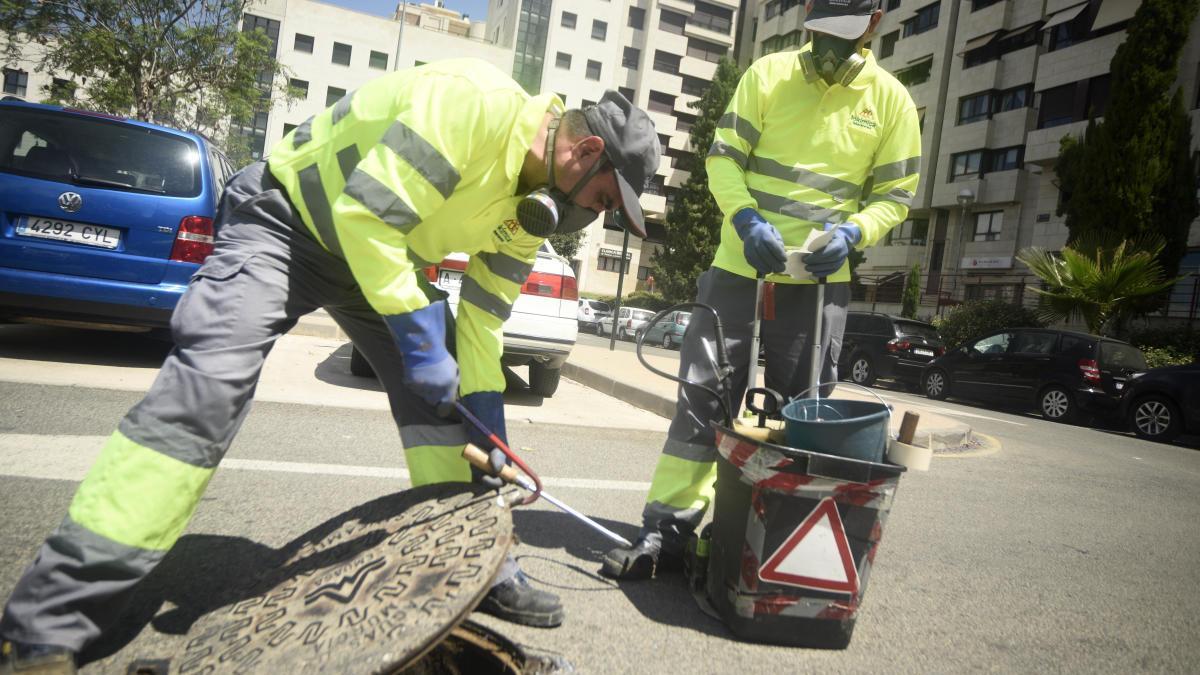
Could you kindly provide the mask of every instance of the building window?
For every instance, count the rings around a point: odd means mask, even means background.
[[[653,69],[657,71],[675,75],[679,75],[679,68],[681,57],[660,50],[656,50],[654,56]]]
[[[61,101],[70,101],[74,99],[77,88],[77,84],[70,80],[59,78],[53,78],[50,90],[50,94],[54,100]]]
[[[593,60],[588,60],[586,68],[585,78],[592,80],[600,80],[601,74],[601,62]]]
[[[284,123],[283,128],[284,137],[285,136],[293,131],[298,125],[295,124]]]
[[[576,14],[564,11],[561,16],[560,25],[565,28],[572,29],[576,28],[577,22],[577,16]]]
[[[707,80],[686,75],[682,75],[682,93],[693,96],[702,97],[707,91],[709,84]]]
[[[780,12],[781,0],[772,0],[765,5],[765,20],[769,20],[777,16]]]
[[[727,47],[718,44],[694,38],[688,38],[687,56],[698,58],[710,62],[717,62],[727,54]]]
[[[3,86],[4,93],[18,96],[23,98],[26,96],[28,81],[28,73],[24,71],[7,68],[3,70],[4,77]]]
[[[307,81],[296,78],[289,78],[289,87],[292,89],[297,90],[297,96],[301,99],[307,99],[309,88],[309,82]]]
[[[1075,114],[1076,82],[1048,89],[1040,93],[1039,116],[1038,129],[1068,124],[1076,121]]]
[[[597,103],[591,100],[583,99],[580,108],[585,109],[595,105]]]
[[[989,118],[991,114],[991,92],[984,92],[982,93],[960,98],[958,124],[966,124]]]
[[[369,68],[381,70],[387,70],[388,66],[388,56],[386,53],[373,50],[370,51]]]
[[[688,18],[688,23],[701,28],[728,35],[732,32],[732,10],[707,3],[700,0],[694,0],[695,11],[692,16]]]
[[[765,39],[762,44],[762,52],[764,56],[770,54],[785,50],[798,48],[803,44],[804,36],[803,38],[804,31],[800,30],[795,30],[785,34],[773,36]]]
[[[983,154],[983,150],[975,150],[966,152],[953,154],[951,157],[952,167],[950,178],[952,180],[962,177],[975,176],[979,174],[982,164]]]
[[[568,99],[566,95],[561,93],[557,93],[556,96],[562,101],[564,105],[567,105]]]
[[[569,70],[572,62],[572,55],[562,52],[557,52],[556,57],[556,66],[557,68]]]
[[[902,25],[903,36],[908,37],[929,31],[935,28],[938,24],[938,18],[940,11],[940,2],[936,2],[918,10],[915,16],[903,22]]]
[[[618,87],[618,92],[628,100],[632,103],[635,103],[636,93],[634,89],[626,87]]]
[[[294,40],[294,50],[311,54],[314,50],[314,37],[307,35],[296,33]]]
[[[901,4],[901,0],[887,0],[886,10],[891,11],[899,8]]]
[[[332,63],[340,65],[349,66],[351,62],[352,46],[334,41],[332,59]]]
[[[603,249],[597,259],[597,270],[602,271],[616,272],[623,273],[627,273],[629,268],[629,261],[622,262],[620,258],[609,255]]]
[[[974,214],[975,220],[974,236],[973,241],[977,242],[990,241],[997,241],[1002,227],[1003,211],[992,211],[990,212],[983,212]]]
[[[645,281],[648,277],[650,273],[650,268],[646,266],[639,266],[637,273],[637,279],[640,280]]]
[[[1001,171],[1012,170],[1020,168],[1023,162],[1023,156],[1024,146],[1016,146],[1007,148],[997,149],[989,151],[989,171]]]
[[[1023,108],[1029,106],[1032,89],[1032,85],[1028,84],[1000,91],[996,97],[996,112],[1003,112]]]
[[[882,36],[880,50],[880,58],[886,58],[893,55],[895,46],[900,37],[900,32],[897,30]]]
[[[640,60],[640,50],[632,47],[625,47],[623,51],[622,66],[628,68],[636,70],[639,66]]]
[[[551,0],[523,0],[520,4],[520,9],[513,65],[513,77],[529,94],[540,94],[544,65],[546,41],[551,17]]]
[[[1092,78],[1088,81],[1084,117],[1101,117],[1105,114],[1110,97],[1111,75],[1106,73]]]
[[[592,38],[596,40],[603,41],[606,39],[607,27],[607,23],[599,20],[593,20],[591,35]]]
[[[674,110],[675,96],[652,90],[649,92],[649,98],[647,106],[648,110],[662,113],[671,114]]]
[[[645,15],[645,10],[641,8],[631,6],[629,9],[628,18],[628,26],[635,29],[640,30],[644,29]]]
[[[894,74],[897,79],[908,88],[914,86],[924,83],[930,79],[933,59],[931,58],[922,62],[901,70],[896,71]]]
[[[343,97],[346,95],[347,91],[345,89],[329,86],[327,90],[326,102],[325,103],[326,107],[333,105]]]
[[[683,35],[687,19],[685,15],[673,12],[664,9],[660,11],[660,30],[670,34]]]
[[[996,4],[1003,0],[972,0],[971,5],[971,11],[974,12],[992,5]]]

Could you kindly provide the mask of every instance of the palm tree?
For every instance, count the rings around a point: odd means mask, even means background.
[[[1098,334],[1112,320],[1114,329],[1119,329],[1125,319],[1136,311],[1140,302],[1171,287],[1178,279],[1165,279],[1158,257],[1166,243],[1157,235],[1146,235],[1130,240],[1121,240],[1101,234],[1089,234],[1065,247],[1058,254],[1035,247],[1022,250],[1016,257],[1044,282],[1044,288],[1034,289],[1042,295],[1038,313],[1040,318],[1049,323],[1081,316],[1091,333]]]

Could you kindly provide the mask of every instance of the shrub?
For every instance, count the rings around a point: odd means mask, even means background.
[[[1131,334],[1128,341],[1142,351],[1146,358],[1148,366],[1152,368],[1173,365],[1185,365],[1200,360],[1200,331],[1188,331],[1178,328],[1159,328],[1136,331]]]
[[[657,292],[635,291],[622,299],[622,306],[624,306],[647,309],[657,312],[667,308],[673,304]]]
[[[1003,300],[991,299],[987,300],[969,300],[956,307],[944,317],[935,319],[933,323],[942,337],[947,350],[992,332],[1008,328],[1027,327],[1044,327],[1043,323],[1032,310]]]

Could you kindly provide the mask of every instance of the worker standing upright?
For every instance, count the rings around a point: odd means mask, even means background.
[[[218,208],[216,249],[192,279],[171,320],[175,343],[149,393],[123,418],[75,495],[67,516],[14,587],[0,622],[0,672],[75,672],[74,654],[113,626],[134,586],[154,568],[180,536],[248,410],[262,366],[273,344],[305,314],[324,306],[369,361],[386,388],[414,485],[473,479],[461,452],[468,439],[491,452],[493,467],[506,460],[480,433],[446,416],[457,398],[503,440],[502,327],[546,235],[583,229],[602,211],[620,209],[618,221],[642,237],[645,231],[638,197],[659,164],[660,146],[649,116],[613,91],[585,110],[566,110],[556,95],[529,96],[507,75],[481,60],[446,60],[379,77],[297,127],[273,148],[268,161],[252,164],[229,181]],[[524,625],[555,626],[564,619],[558,597],[532,587],[510,556],[480,609]],[[422,270],[453,252],[470,253],[455,322],[441,293],[426,281]]]
[[[756,281],[761,274],[774,286],[775,319],[762,322],[766,386],[790,398],[809,388],[814,340],[821,341],[821,382],[834,382],[848,303],[850,272],[846,260],[851,250],[872,245],[906,217],[918,184],[921,143],[917,110],[905,87],[878,65],[866,45],[883,15],[877,0],[810,0],[805,25],[813,39],[798,51],[786,51],[759,58],[742,77],[724,116],[719,121],[706,163],[710,190],[725,216],[720,243],[711,267],[699,278],[697,301],[714,307],[722,319],[729,361],[734,365],[733,398],[739,401],[747,386]],[[702,519],[714,493],[717,451],[711,421],[720,419],[719,402],[707,392],[681,386],[676,411],[646,499],[640,536],[632,548],[619,547],[604,555],[602,573],[618,579],[646,579],[656,571],[681,567],[683,546]],[[707,322],[692,322],[681,346],[679,377],[717,389],[717,376],[710,365],[716,337]],[[785,276],[786,246],[802,246],[812,231],[835,229],[832,241],[803,261],[813,277],[827,279],[820,335],[813,335],[811,320],[817,313],[817,285]]]

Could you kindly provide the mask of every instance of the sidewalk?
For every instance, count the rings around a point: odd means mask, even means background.
[[[648,371],[639,361],[635,353],[618,349],[610,352],[607,348],[576,343],[562,372],[564,376],[578,383],[668,419],[674,416],[678,384]],[[964,447],[972,441],[972,430],[970,426],[882,390],[871,389],[892,407],[891,432],[897,433],[905,412],[912,411],[920,414],[920,422],[914,444],[929,447],[936,451],[950,451]],[[292,333],[329,339],[348,340],[347,336],[325,312],[317,311],[301,319]],[[657,369],[675,375],[678,369],[678,353],[647,346],[644,350],[645,359]],[[878,400],[869,393],[855,387],[838,385],[835,397],[863,400]]]
[[[609,395],[668,418],[674,417],[678,383],[651,373],[641,364],[635,353],[576,343],[563,370],[563,376]],[[911,411],[921,415],[914,444],[940,451],[958,450],[972,441],[972,430],[969,425],[936,413],[923,406],[895,396],[889,391],[871,389],[892,407],[891,431],[896,434],[906,411]],[[659,370],[676,375],[678,370],[678,352],[667,352],[659,348],[647,346],[642,350],[646,361]],[[878,401],[872,394],[856,387],[839,385],[834,392],[837,398]],[[762,385],[761,369],[758,383]]]

